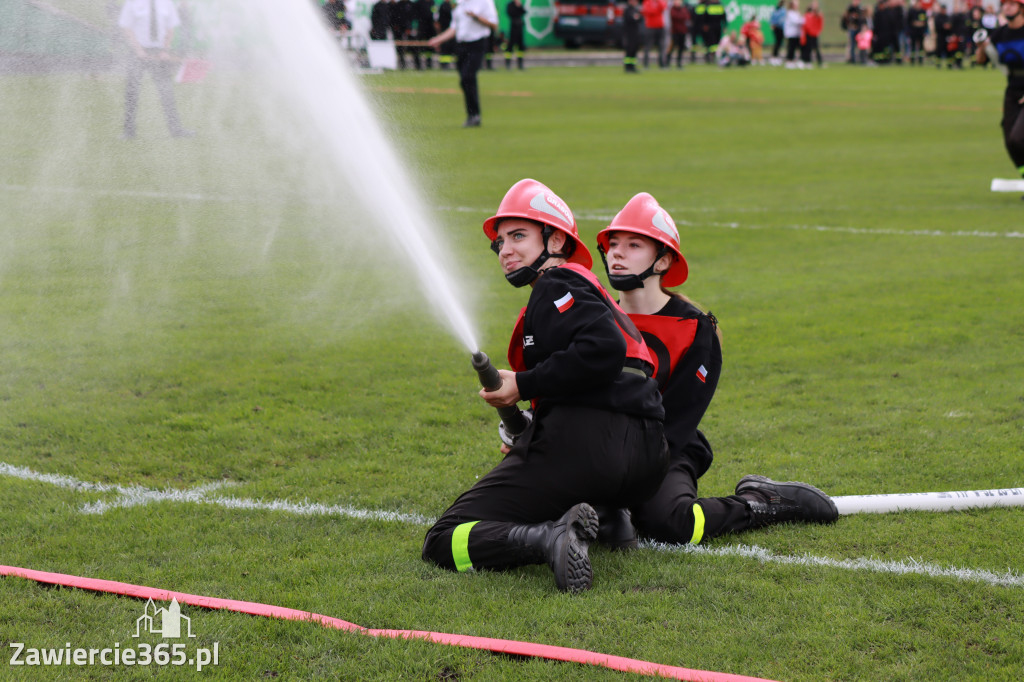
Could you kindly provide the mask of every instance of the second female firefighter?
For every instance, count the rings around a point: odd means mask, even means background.
[[[780,483],[761,476],[746,476],[738,483],[734,495],[718,498],[698,498],[697,481],[709,469],[713,458],[710,444],[698,427],[716,391],[722,365],[721,337],[714,316],[707,314],[686,298],[665,288],[679,286],[688,278],[688,265],[681,252],[678,231],[671,217],[648,192],[635,195],[596,238],[611,286],[620,291],[620,306],[637,325],[657,363],[656,380],[662,392],[665,412],[665,434],[670,454],[669,470],[656,495],[632,509],[632,529],[625,511],[602,518],[601,539],[620,549],[636,545],[636,530],[641,537],[669,543],[698,543],[723,534],[789,521],[829,523],[837,519],[837,509],[829,497],[813,486],[795,482]]]

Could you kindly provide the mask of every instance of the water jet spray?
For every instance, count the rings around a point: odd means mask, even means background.
[[[533,420],[531,414],[522,410],[516,405],[504,407],[496,407],[497,411],[501,420],[499,427],[499,435],[503,443],[511,448]],[[480,350],[472,354],[472,364],[474,369],[478,374],[480,382],[484,389],[488,391],[494,391],[499,389],[503,383],[500,375],[485,353]]]

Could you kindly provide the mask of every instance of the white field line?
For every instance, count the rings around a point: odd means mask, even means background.
[[[435,519],[415,514],[360,509],[342,505],[326,505],[305,501],[297,503],[282,500],[268,501],[229,497],[209,494],[228,483],[215,482],[184,490],[166,489],[158,491],[139,486],[125,486],[85,482],[66,475],[39,473],[27,468],[0,462],[0,475],[23,480],[45,483],[78,492],[93,493],[117,493],[114,501],[85,504],[78,509],[85,514],[102,514],[109,510],[165,502],[205,504],[240,510],[282,512],[304,516],[339,516],[356,519],[406,523],[423,526],[431,525]],[[872,559],[850,559],[842,560],[808,555],[794,556],[777,555],[761,547],[744,545],[711,547],[643,542],[642,547],[665,553],[685,553],[703,557],[740,557],[767,563],[905,575],[912,574],[1007,587],[1024,587],[1024,576],[1012,569],[999,573],[978,569],[944,567],[911,559],[900,561],[884,561]]]
[[[210,494],[217,490],[232,484],[228,482],[214,482],[183,490],[169,488],[159,491],[136,485],[125,486],[86,482],[64,475],[39,473],[27,468],[0,462],[0,475],[49,484],[79,492],[116,493],[115,499],[84,504],[78,510],[86,514],[102,514],[113,509],[134,507],[159,502],[168,502],[208,504],[230,509],[283,512],[307,516],[339,516],[363,520],[376,520],[408,523],[418,525],[431,525],[435,520],[416,514],[359,509],[344,505],[327,505],[305,501],[298,503],[281,500],[265,501]]]
[[[960,581],[985,583],[996,586],[1015,587],[1024,587],[1024,575],[1012,569],[1004,573],[996,573],[986,570],[944,567],[921,562],[913,558],[901,561],[885,561],[865,558],[840,560],[809,555],[793,556],[778,555],[758,546],[744,546],[710,547],[686,545],[669,545],[658,543],[642,543],[641,546],[664,552],[693,554],[699,556],[719,556],[755,559],[763,563],[829,568],[901,575],[913,574],[934,577],[952,578]]]
[[[846,226],[800,225],[768,226],[738,222],[696,221],[676,219],[676,223],[683,226],[740,230],[783,230],[866,235],[929,237],[1024,239],[1024,231],[1001,232],[978,230],[901,230],[885,228],[866,228]],[[223,203],[259,201],[259,198],[251,197],[182,192],[66,187],[41,187],[25,185],[0,183],[0,191],[76,194],[181,201],[219,202]],[[670,212],[679,215],[698,212],[759,213],[765,211],[755,207],[740,207],[724,209],[709,207],[692,207],[688,208],[669,208]],[[576,219],[610,223],[615,215],[614,211],[576,212]],[[478,214],[483,218],[491,214],[491,209],[460,206],[433,206],[434,210]],[[843,211],[845,207],[834,207],[838,211]]]

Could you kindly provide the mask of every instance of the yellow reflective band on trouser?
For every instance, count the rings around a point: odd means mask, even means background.
[[[690,543],[695,545],[700,543],[703,538],[705,523],[705,517],[702,509],[699,504],[694,504],[692,508],[694,519],[694,525],[693,534],[690,540]]]
[[[1021,174],[1023,178],[1024,176],[1024,166],[1022,166],[1018,168],[1018,170]]]
[[[454,529],[452,537],[452,554],[456,570],[459,572],[464,572],[472,568],[472,563],[469,556],[468,547],[469,534],[472,527],[478,523],[478,521],[461,524]]]

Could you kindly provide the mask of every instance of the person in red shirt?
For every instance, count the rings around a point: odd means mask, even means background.
[[[806,14],[801,38],[802,54],[802,62],[810,66],[812,53],[819,68],[823,66],[823,62],[819,44],[819,37],[824,27],[824,18],[820,11],[817,0],[812,0]]]
[[[646,69],[649,65],[649,51],[652,43],[656,45],[658,53],[658,67],[663,68],[668,66],[664,43],[665,23],[665,12],[667,8],[667,0],[643,0],[641,8],[644,17],[645,33],[643,64]]]
[[[751,63],[764,65],[763,53],[764,35],[760,23],[755,15],[752,15],[749,20],[742,25],[740,33],[742,39],[745,43],[749,51]]]
[[[666,59],[666,65],[671,62],[673,53],[676,52],[676,68],[683,68],[683,60],[686,49],[687,39],[691,26],[691,16],[690,11],[683,0],[674,0],[669,12],[670,16],[672,44]]]

